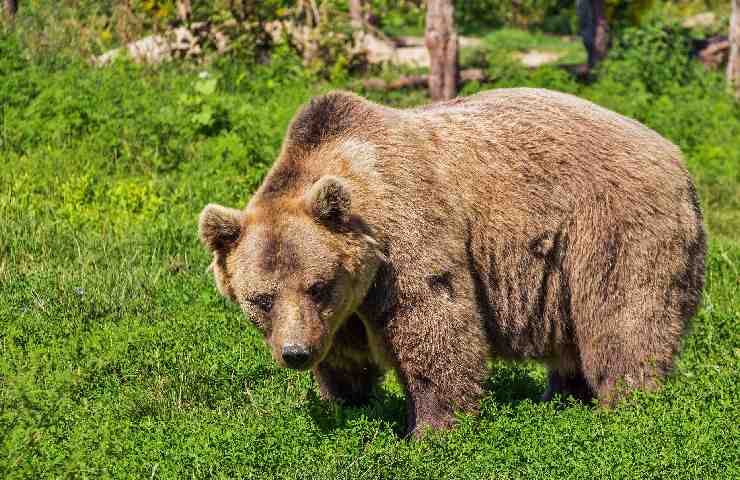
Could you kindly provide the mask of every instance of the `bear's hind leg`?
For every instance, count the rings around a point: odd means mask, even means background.
[[[661,379],[665,376],[672,363],[672,352],[651,352],[644,343],[636,345],[616,335],[605,335],[598,340],[582,350],[583,371],[588,382],[602,406],[612,406],[632,390],[639,389],[646,391],[652,391],[659,387]]]
[[[680,285],[666,285],[667,281],[658,274],[647,286],[631,291],[622,286],[624,296],[618,309],[614,309],[599,316],[599,321],[585,325],[580,336],[579,346],[581,369],[602,406],[612,406],[632,390],[653,391],[659,387],[662,380],[672,369],[675,355],[679,349],[685,323],[679,304],[681,299]],[[616,304],[616,299],[610,303]]]
[[[655,390],[671,369],[689,319],[693,314],[701,295],[704,242],[703,236],[689,231],[702,226],[679,225],[671,218],[646,216],[639,222],[613,223],[610,210],[619,211],[619,206],[606,201],[592,204],[591,218],[578,219],[585,230],[575,230],[564,267],[569,273],[567,278],[573,331],[580,357],[580,367],[602,406],[611,406],[632,389]],[[597,256],[586,252],[600,252]]]

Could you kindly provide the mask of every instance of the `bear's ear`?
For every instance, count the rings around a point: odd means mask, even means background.
[[[226,253],[239,238],[241,230],[241,222],[244,214],[238,210],[214,204],[209,204],[203,210],[199,218],[199,235],[202,243],[212,252]]]
[[[318,180],[310,189],[305,196],[305,206],[310,215],[319,223],[332,227],[338,227],[349,222],[351,210],[351,197],[350,192],[345,180],[339,177],[328,175]]]

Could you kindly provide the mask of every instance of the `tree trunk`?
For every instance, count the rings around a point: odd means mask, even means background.
[[[454,5],[453,0],[427,0],[427,7],[425,43],[430,55],[430,66],[429,85],[430,95],[433,101],[451,99],[456,95],[458,79],[458,38],[455,30],[454,19]]]
[[[369,26],[376,27],[378,26],[378,18],[373,15],[370,8],[368,0],[349,0],[349,9],[352,26],[357,29]]]
[[[604,0],[577,0],[577,10],[581,36],[588,55],[588,65],[590,69],[606,57],[608,50],[610,41],[609,36],[609,27],[604,6]]]
[[[730,20],[730,31],[729,35],[730,49],[727,70],[727,79],[730,86],[734,89],[736,96],[740,97],[740,0],[732,0],[732,14]]]
[[[351,21],[354,28],[361,28],[365,22],[365,14],[364,9],[363,0],[349,0],[349,8]]]
[[[4,0],[4,14],[8,19],[13,20],[17,12],[18,5],[17,4],[17,0]]]
[[[178,17],[182,23],[186,24],[189,23],[192,11],[191,2],[190,0],[177,0],[177,9]]]

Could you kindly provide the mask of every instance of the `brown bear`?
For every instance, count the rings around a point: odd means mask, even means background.
[[[293,118],[277,161],[243,211],[209,204],[200,215],[200,238],[214,255],[212,266],[218,290],[239,305],[263,333],[276,361],[284,367],[313,370],[323,398],[362,403],[387,369],[395,370],[408,398],[408,432],[418,434],[420,427],[446,427],[454,422],[454,411],[475,411],[483,389],[487,358],[538,359],[549,368],[549,384],[544,400],[559,394],[610,404],[626,389],[653,389],[669,371],[690,317],[696,312],[703,286],[706,241],[697,195],[677,147],[642,124],[570,95],[539,89],[501,89],[408,110],[386,108],[349,93],[334,92],[315,98]]]

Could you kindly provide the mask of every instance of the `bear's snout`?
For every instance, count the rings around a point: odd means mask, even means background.
[[[289,368],[296,369],[301,369],[307,366],[310,358],[310,351],[305,345],[295,344],[285,344],[282,349],[282,359]]]

